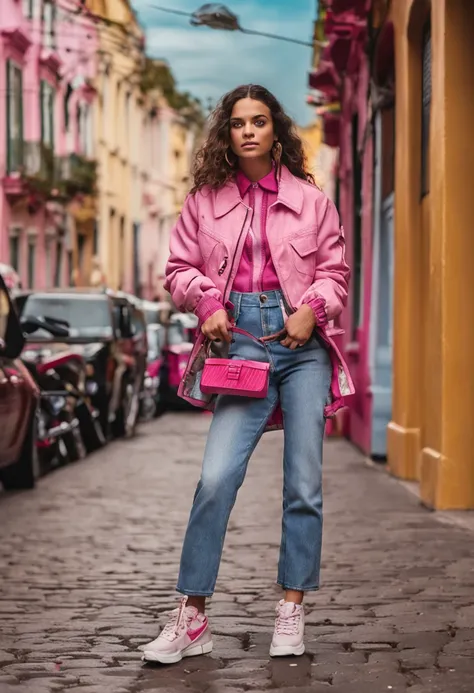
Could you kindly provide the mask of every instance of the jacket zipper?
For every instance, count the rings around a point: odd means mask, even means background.
[[[228,299],[228,295],[227,295],[230,279],[231,279],[237,253],[241,239],[246,223],[248,215],[249,208],[245,206],[246,211],[244,219],[238,238],[235,251],[233,255],[230,269],[227,281],[224,290],[224,303],[226,303]]]
[[[218,275],[221,276],[225,270],[227,266],[228,260],[228,256],[224,256],[224,259],[220,266],[218,271]]]
[[[285,309],[288,315],[288,316],[295,312],[295,309],[292,305],[287,296],[285,292],[284,285],[279,274],[278,264],[275,262],[273,257],[270,243],[268,243],[268,247],[271,259],[275,269],[284,301],[285,305]],[[267,223],[270,215],[270,211],[275,204],[275,202],[267,209]]]

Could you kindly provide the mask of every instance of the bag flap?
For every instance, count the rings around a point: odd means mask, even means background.
[[[241,364],[243,368],[250,368],[264,371],[268,371],[270,367],[270,364],[266,362],[259,362],[251,360],[237,359],[232,360],[217,358],[207,358],[205,361],[204,367],[209,366],[218,366],[222,368],[228,368],[230,365]]]

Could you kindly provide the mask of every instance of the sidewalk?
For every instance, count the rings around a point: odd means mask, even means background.
[[[268,654],[278,589],[274,584],[280,535],[282,433],[266,433],[254,456],[230,522],[218,586],[209,610],[215,641],[213,656],[189,659],[171,667],[143,666],[135,647],[157,635],[163,612],[170,608],[182,538],[199,470],[209,416],[169,415],[144,427],[135,440],[118,444],[43,479],[35,492],[0,497],[0,586],[0,693],[153,693],[230,693],[273,690],[288,693],[474,693],[474,579],[473,536],[468,530],[439,521],[396,481],[372,468],[344,441],[329,441],[325,448],[325,533],[321,591],[307,597],[306,655],[293,659],[270,660]]]

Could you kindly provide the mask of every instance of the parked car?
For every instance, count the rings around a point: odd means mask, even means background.
[[[176,312],[171,316],[170,321],[171,324],[178,322],[182,325],[184,338],[189,342],[194,343],[196,339],[198,330],[198,324],[199,322],[197,316],[192,313],[182,313]]]
[[[164,360],[161,373],[160,390],[160,402],[162,408],[187,409],[193,409],[193,407],[182,399],[177,394],[179,385],[184,373],[193,346],[186,328],[181,318],[181,314],[175,314],[170,317],[169,322],[166,327],[166,335],[164,349]]]
[[[158,415],[164,412],[164,408],[161,398],[161,390],[160,386],[164,361],[164,351],[166,335],[166,329],[164,325],[158,324],[149,324],[147,328],[148,346],[147,365],[142,402],[143,418],[150,418],[154,415]]]
[[[154,302],[156,301],[141,300],[141,307],[144,313],[147,325],[163,324],[167,324],[173,307],[168,302],[164,301]]]
[[[21,313],[32,315],[45,315],[67,322],[70,335],[63,340],[65,345],[81,346],[86,363],[86,385],[92,404],[99,412],[99,418],[104,434],[118,437],[134,435],[139,409],[139,396],[144,377],[146,359],[138,347],[133,324],[134,305],[125,297],[108,290],[62,289],[41,292],[18,293],[15,299]],[[52,340],[40,331],[29,336],[29,342],[41,344]]]
[[[25,366],[19,358],[25,342],[17,315],[5,283],[0,274],[0,447],[0,480],[6,490],[25,488],[32,488],[39,473],[39,465],[36,444],[37,419],[36,415],[39,398],[39,389]]]

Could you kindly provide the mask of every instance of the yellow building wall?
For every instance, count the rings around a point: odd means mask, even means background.
[[[176,113],[171,122],[170,131],[169,164],[169,168],[171,183],[173,190],[173,197],[175,218],[177,219],[180,213],[187,193],[191,186],[190,175],[190,165],[191,149],[190,130],[179,115]]]
[[[98,167],[99,257],[107,285],[114,289],[121,288],[131,291],[133,280],[133,221],[132,212],[138,184],[137,156],[140,151],[140,134],[142,130],[142,97],[137,80],[141,54],[138,42],[142,34],[128,0],[88,0],[87,5],[92,12],[112,22],[98,23],[101,55],[96,86],[98,93],[95,122],[95,133]]]
[[[303,143],[304,149],[308,164],[308,169],[315,176],[317,184],[321,184],[318,180],[317,159],[318,152],[323,140],[322,120],[318,118],[305,127],[297,127],[297,132]]]
[[[422,502],[433,508],[474,508],[474,389],[470,366],[470,352],[474,339],[472,304],[474,293],[474,273],[472,263],[474,255],[472,172],[474,168],[474,144],[469,134],[474,102],[474,4],[468,0],[399,0],[391,6],[395,30],[396,80],[396,155],[393,393],[393,411],[388,430],[388,459],[391,473],[402,478],[419,480]],[[431,15],[432,87],[429,150],[429,194],[421,199],[421,55],[423,24]]]

